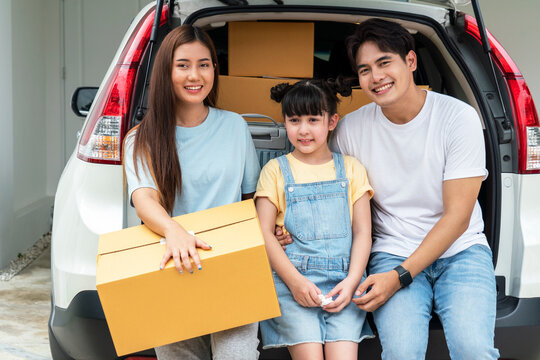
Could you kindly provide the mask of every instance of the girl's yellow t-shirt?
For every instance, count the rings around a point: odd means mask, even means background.
[[[277,159],[272,159],[262,169],[258,182],[255,197],[266,197],[275,205],[278,210],[276,224],[280,226],[284,226],[284,218],[286,206],[284,184],[284,180]],[[363,165],[355,158],[351,156],[343,155],[346,176],[349,181],[348,196],[349,208],[352,222],[352,214],[353,204],[368,191],[371,199],[373,195],[373,190],[369,183],[366,171]],[[333,159],[326,163],[317,165],[312,165],[304,163],[298,160],[291,154],[287,154],[286,156],[294,178],[296,183],[308,183],[335,180],[336,176],[335,167]]]

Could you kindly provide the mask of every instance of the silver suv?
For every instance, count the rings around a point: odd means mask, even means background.
[[[153,57],[163,37],[173,28],[186,22],[204,28],[214,40],[223,76],[227,76],[229,23],[240,21],[290,22],[309,22],[314,24],[314,46],[313,77],[355,76],[345,54],[344,40],[356,24],[375,16],[399,22],[412,33],[416,41],[419,67],[415,74],[416,83],[465,101],[477,110],[483,123],[489,176],[483,184],[479,199],[483,212],[486,234],[493,253],[498,289],[496,344],[503,358],[518,358],[540,354],[540,278],[540,126],[536,109],[524,78],[506,51],[483,27],[477,1],[473,2],[477,19],[455,10],[455,1],[436,0],[419,3],[385,0],[316,0],[312,1],[280,0],[187,1],[174,1],[153,3],[144,8],[132,22],[99,89],[79,88],[73,96],[73,110],[86,119],[78,144],[63,172],[56,195],[52,240],[52,299],[49,332],[53,359],[114,359],[116,355],[95,287],[97,245],[100,234],[139,224],[139,220],[129,203],[121,163],[123,138],[129,129],[138,124],[145,110],[147,89]],[[289,150],[283,126],[277,122],[250,122],[250,128],[262,163]],[[428,358],[448,358],[440,324],[432,320]],[[380,353],[378,340],[362,341],[359,351],[363,358],[378,358]],[[262,351],[261,359],[289,358],[287,351]],[[245,112],[261,113],[254,105]],[[154,356],[150,350],[137,356]]]

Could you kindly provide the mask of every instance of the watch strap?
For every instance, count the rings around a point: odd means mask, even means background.
[[[408,270],[407,270],[400,265],[398,265],[392,270],[394,270],[398,273],[400,282],[401,288],[404,288],[408,286],[412,283],[412,277]]]

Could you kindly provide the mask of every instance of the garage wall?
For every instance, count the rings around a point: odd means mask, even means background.
[[[0,164],[2,168],[0,172],[0,205],[0,268],[6,264],[11,255],[9,249],[9,243],[12,237],[11,223],[13,218],[12,209],[13,197],[12,193],[13,185],[13,138],[11,135],[13,132],[12,124],[13,115],[12,92],[12,58],[9,56],[0,56],[0,69],[5,69],[0,71],[0,109],[2,109],[2,116],[0,116],[0,128],[5,135],[0,143]],[[10,54],[12,50],[11,7],[11,1],[7,0],[0,0],[0,39],[0,48],[6,54]]]
[[[77,87],[86,86],[99,86],[115,54],[122,39],[132,20],[138,13],[151,0],[64,0],[62,13],[64,40],[63,58],[65,69],[65,105],[63,114],[65,119],[64,135],[65,159],[67,160],[73,152],[77,143],[77,133],[82,127],[85,118],[77,117],[72,111],[70,105],[71,96]]]
[[[3,0],[0,4],[2,40],[1,73],[2,78],[0,90],[1,98],[6,104],[2,107],[2,129],[4,136],[1,142],[2,163],[0,226],[0,268],[7,266],[11,260],[31,246],[50,229],[50,213],[54,195],[47,191],[47,186],[58,179],[63,164],[58,158],[57,144],[49,140],[47,135],[59,131],[58,120],[54,119],[60,111],[59,46],[60,41],[58,28],[59,14],[59,0]]]

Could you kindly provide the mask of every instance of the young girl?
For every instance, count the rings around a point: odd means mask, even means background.
[[[371,224],[369,200],[373,193],[364,168],[355,158],[330,152],[327,142],[328,133],[337,126],[337,93],[346,96],[350,95],[350,87],[333,81],[305,80],[292,85],[280,84],[272,88],[271,98],[281,103],[288,137],[295,149],[292,153],[270,161],[263,169],[257,186],[256,205],[271,265],[275,272],[274,279],[282,316],[260,323],[264,348],[287,346],[293,359],[357,359],[358,343],[367,336],[362,331],[366,314],[351,303],[351,299],[362,278],[367,263],[371,245]],[[274,234],[275,224],[284,226],[294,240],[284,252]]]
[[[216,52],[209,36],[196,27],[185,25],[172,30],[163,41],[155,58],[150,86],[148,111],[141,123],[126,137],[124,163],[130,197],[138,215],[148,227],[166,239],[166,250],[160,265],[162,269],[171,258],[179,272],[178,276],[191,276],[185,272],[193,273],[192,260],[199,271],[203,271],[196,248],[211,249],[208,245],[189,233],[170,217],[231,203],[253,196],[260,169],[253,143],[245,121],[237,114],[213,108],[216,102],[218,73]],[[217,358],[254,360],[258,357],[257,323],[156,348],[158,359],[204,359]]]

